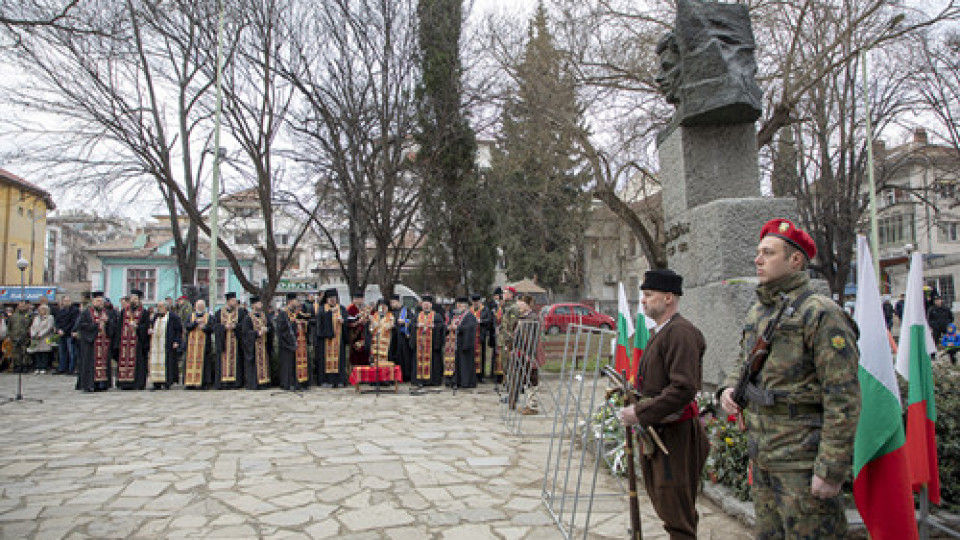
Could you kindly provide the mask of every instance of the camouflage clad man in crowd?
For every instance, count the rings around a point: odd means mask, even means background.
[[[512,374],[513,359],[512,354],[515,335],[518,322],[521,317],[521,313],[516,301],[516,289],[512,287],[505,287],[503,294],[504,301],[503,314],[500,326],[497,330],[498,342],[500,349],[500,358],[503,366],[504,376],[504,383],[509,389],[513,383]],[[509,404],[511,408],[515,408],[516,404],[514,399]]]
[[[860,411],[860,394],[855,330],[839,306],[828,297],[813,293],[806,270],[810,260],[816,256],[816,247],[811,237],[788,220],[774,218],[763,227],[755,261],[759,284],[757,288],[758,301],[749,312],[744,326],[740,362],[745,362],[759,335],[784,302],[797,308],[790,316],[785,313],[773,336],[768,359],[755,382],[768,402],[750,401],[745,412],[753,472],[752,491],[756,509],[755,535],[759,539],[804,538],[844,538],[847,526],[841,491],[842,482],[850,477],[854,437]],[[722,405],[731,415],[741,411],[732,398],[736,374],[726,380],[721,392]]]

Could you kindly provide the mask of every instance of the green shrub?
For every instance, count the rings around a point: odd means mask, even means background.
[[[960,511],[960,484],[956,480],[960,475],[960,367],[938,362],[933,365],[933,379],[935,383],[935,401],[937,414],[936,429],[937,446],[942,500],[942,508],[954,512]]]

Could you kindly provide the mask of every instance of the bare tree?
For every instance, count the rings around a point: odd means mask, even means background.
[[[413,11],[411,0],[362,2],[335,0],[322,7],[308,8],[294,22],[291,61],[277,69],[297,91],[302,105],[297,119],[291,122],[303,159],[320,180],[316,192],[323,194],[325,212],[346,222],[350,245],[345,261],[338,249],[337,258],[349,287],[360,290],[373,279],[388,293],[423,241],[423,232],[419,226],[419,179],[412,174],[410,158],[416,153],[411,138],[415,124],[414,93],[415,81]],[[314,220],[315,226],[337,246],[322,220]],[[369,238],[373,244],[372,257],[365,249]]]

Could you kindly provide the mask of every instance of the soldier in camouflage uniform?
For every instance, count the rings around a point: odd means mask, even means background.
[[[755,383],[772,405],[754,401],[749,403],[744,414],[747,426],[753,474],[752,492],[756,511],[755,535],[759,539],[804,538],[844,538],[847,526],[841,492],[842,483],[850,477],[854,437],[860,411],[860,394],[855,330],[837,304],[827,297],[813,293],[805,269],[817,251],[811,237],[786,219],[775,219],[764,225],[755,261],[759,284],[757,289],[758,301],[748,313],[742,334],[740,365],[745,362],[759,335],[784,301],[797,308],[789,317],[785,314],[773,336],[769,356]],[[732,398],[736,374],[726,380],[720,392],[723,407],[732,415],[741,411]]]
[[[504,384],[508,389],[510,409],[516,409],[516,396],[513,390],[516,381],[513,375],[513,369],[514,359],[512,355],[515,334],[518,322],[521,316],[521,312],[516,302],[516,290],[512,287],[505,287],[504,292],[504,301],[503,316],[497,332],[500,349],[500,356],[504,373]]]

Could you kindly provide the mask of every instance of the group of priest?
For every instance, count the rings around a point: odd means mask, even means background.
[[[191,305],[182,297],[179,307],[160,303],[150,312],[143,307],[141,291],[131,290],[129,300],[118,312],[106,308],[103,293],[92,293],[90,304],[82,309],[77,326],[79,349],[77,389],[89,392],[102,391],[114,386],[123,389],[168,389],[181,382],[186,389],[260,389],[277,385],[286,390],[300,390],[310,385],[345,387],[354,368],[381,368],[392,381],[394,372],[404,381],[420,386],[474,387],[486,377],[499,380],[503,375],[497,335],[511,335],[509,311],[516,291],[497,289],[488,303],[479,295],[458,299],[447,313],[435,307],[432,296],[424,296],[416,308],[402,305],[397,295],[368,306],[361,295],[354,295],[350,305],[342,305],[335,288],[302,299],[293,293],[287,294],[283,308],[268,314],[261,299],[251,296],[248,309],[240,306],[235,293],[227,293],[225,305],[211,314],[202,299]]]

